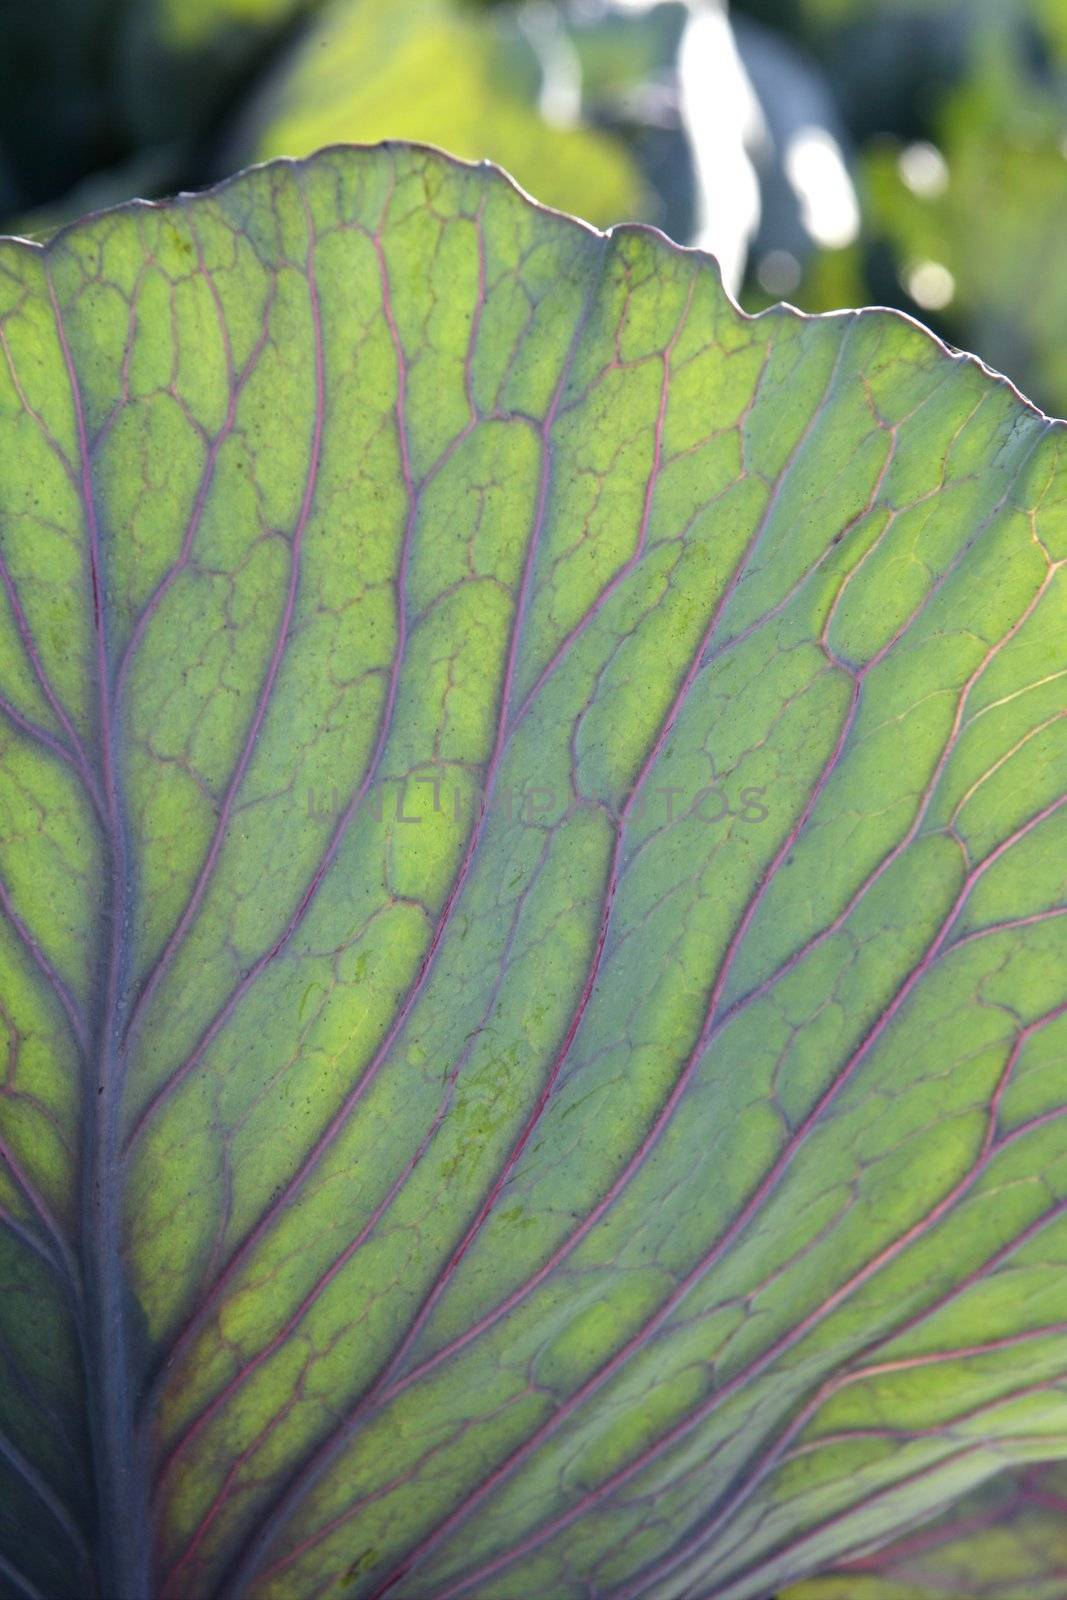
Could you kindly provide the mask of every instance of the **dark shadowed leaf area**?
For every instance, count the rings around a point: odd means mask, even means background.
[[[100,215],[37,245],[0,247],[0,1592],[5,1600],[458,1600],[757,1600],[867,1557],[1015,1465],[1067,1456],[1067,1029],[1064,973],[1067,441],[1007,384],[892,312],[741,315],[709,260],[634,226],[603,235],[530,203],[498,173],[405,146],[337,150],[248,172],[210,194]]]

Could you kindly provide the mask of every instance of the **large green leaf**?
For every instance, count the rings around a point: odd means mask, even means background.
[[[934,1523],[876,1554],[854,1560],[840,1571],[791,1589],[784,1600],[991,1600],[1062,1600],[1067,1579],[1067,1466],[1058,1464],[1003,1474]]]
[[[11,1595],[301,1600],[757,1597],[891,1536],[1014,1460],[1067,1456],[1067,1167],[1063,776],[1067,527],[1064,434],[981,368],[893,314],[741,316],[707,260],[634,227],[604,237],[529,204],[499,174],[391,146],[254,170],[208,196],[129,208],[1,253],[0,963],[7,1056],[0,1111],[0,1585]]]

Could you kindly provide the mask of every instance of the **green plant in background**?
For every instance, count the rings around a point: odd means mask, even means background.
[[[404,137],[434,142],[476,159],[490,152],[545,199],[604,223],[647,210],[639,173],[619,141],[579,124],[557,125],[538,111],[543,69],[521,20],[523,7],[492,14],[465,0],[413,0],[400,6],[380,0],[234,0],[220,6],[196,0],[149,0],[143,5],[48,0],[13,19],[0,74],[0,152],[6,155],[8,221],[39,235],[88,207],[205,182],[268,154],[306,154],[325,143]]]
[[[39,0],[36,4],[4,8],[4,49],[0,54],[0,148],[6,176],[5,206],[10,220],[42,210],[41,225],[77,213],[85,198],[113,203],[139,191],[210,178],[214,144],[234,102],[319,5],[317,0],[137,0]]]
[[[532,205],[495,172],[394,145],[261,167],[204,196],[121,210],[0,251],[0,1019],[0,1588],[5,1600],[308,1600],[342,1594],[357,1600],[753,1600],[865,1556],[1013,1467],[1067,1455],[1067,997],[1064,992],[1067,435],[978,366],[891,313],[745,318],[706,259],[635,227],[605,235]],[[1061,1527],[1026,1511],[1033,1570],[1053,1569]]]
[[[977,351],[1057,414],[1067,411],[1065,340],[1049,332],[1067,327],[1067,226],[1067,7],[1059,0],[1000,0],[918,5],[909,0],[808,0],[806,38],[838,92],[853,142],[853,164],[861,197],[862,234],[855,247],[810,256],[793,295],[807,310],[827,310],[876,298],[912,311],[936,326],[951,341]],[[768,303],[754,283],[750,306]]]
[[[998,369],[1018,374],[1058,410],[1067,407],[1067,341],[1049,335],[1049,330],[1067,327],[1067,235],[1063,217],[1067,194],[1067,116],[1062,98],[1036,86],[1009,47],[982,51],[971,78],[949,97],[938,118],[938,135],[945,162],[924,167],[922,146],[909,169],[908,152],[873,149],[867,164],[870,226],[893,242],[905,278],[934,309],[948,308],[973,345]]]

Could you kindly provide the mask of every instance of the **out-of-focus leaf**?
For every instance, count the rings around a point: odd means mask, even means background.
[[[1056,1464],[1003,1474],[934,1523],[882,1551],[847,1564],[841,1571],[788,1590],[780,1600],[1062,1600],[1067,1590],[1067,1466]]]
[[[117,62],[117,86],[124,116],[137,144],[158,144],[181,137],[206,138],[222,113],[231,110],[233,93],[247,92],[284,37],[322,8],[322,0],[139,0],[124,10],[122,33],[107,47]]]
[[[405,139],[442,146],[465,158],[496,161],[547,204],[576,211],[600,224],[641,216],[645,202],[637,170],[617,140],[589,128],[550,126],[516,85],[513,63],[509,69],[510,29],[492,13],[480,13],[451,0],[411,0],[400,8],[391,0],[334,0],[283,70],[277,72],[253,102],[229,151],[233,163],[282,155],[301,156],[333,143]]]
[[[1066,432],[901,318],[741,316],[707,260],[632,227],[606,237],[526,203],[499,175],[404,147],[260,168],[210,195],[94,218],[40,248],[5,244],[0,275],[0,1021],[0,1580],[9,1594],[167,1600],[586,1600],[752,1600],[874,1545],[1016,1460],[1067,1455],[1067,1000],[1064,983],[1067,480]]]
[[[190,50],[210,43],[227,29],[273,30],[316,8],[317,0],[150,0],[143,9],[155,14],[155,30],[168,44],[184,50]]]
[[[975,10],[988,3],[988,0],[799,0],[799,10],[816,25],[832,26],[861,19],[915,15],[925,12],[950,11],[962,13],[969,9]],[[1028,3],[1028,0],[995,0],[995,4],[1012,6]],[[771,6],[775,0],[769,0]]]
[[[1067,64],[1067,9],[1061,0],[1029,0],[1034,20],[1043,36],[1051,46],[1061,62]]]
[[[643,85],[673,80],[679,45],[690,10],[679,0],[665,0],[640,12],[613,10],[591,15],[580,12],[567,31],[581,62],[584,97],[596,105],[626,106]]]

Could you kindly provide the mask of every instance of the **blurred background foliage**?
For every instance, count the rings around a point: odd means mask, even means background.
[[[41,237],[71,216],[134,196],[202,186],[249,162],[338,142],[410,137],[503,165],[539,199],[604,224],[636,217],[715,252],[730,288],[750,311],[783,297],[813,312],[866,303],[891,304],[920,317],[952,344],[976,351],[1048,410],[1067,415],[1067,0],[580,0],[0,0],[0,227]]]

